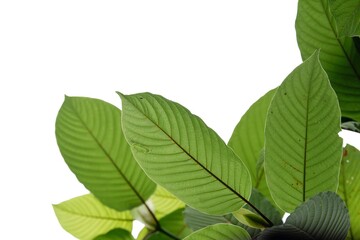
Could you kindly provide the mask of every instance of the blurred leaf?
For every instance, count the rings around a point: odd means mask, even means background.
[[[156,186],[146,175],[134,159],[127,143],[121,129],[121,114],[120,110],[110,104],[100,100],[88,98],[76,97],[66,97],[64,102],[58,114],[56,122],[56,137],[61,153],[69,167],[81,183],[95,195],[103,204],[120,211],[130,209],[144,203],[147,198],[154,192]]]
[[[341,128],[347,130],[360,133],[360,122],[357,122],[352,121],[348,122],[345,122],[341,124]]]
[[[134,239],[130,232],[127,231],[122,229],[115,229],[103,235],[101,235],[95,238],[94,240],[134,240]]]
[[[132,217],[129,211],[119,212],[108,207],[99,202],[93,195],[89,194],[88,195],[80,196],[53,206],[56,215],[62,227],[71,234],[76,237],[82,239],[93,239],[93,238],[106,233],[115,228],[120,228],[129,231],[132,229]]]
[[[329,4],[331,12],[334,17],[336,21],[337,30],[338,34],[337,33],[338,38],[347,37],[360,36],[360,0],[329,0]]]
[[[287,212],[291,212],[300,204],[319,192],[337,189],[342,151],[342,140],[338,135],[340,128],[340,111],[335,92],[331,88],[326,74],[320,64],[318,57],[319,52],[315,52],[311,57],[293,71],[284,81],[278,89],[269,108],[265,131],[265,172],[269,188],[274,200],[280,208]]]
[[[360,239],[360,176],[360,151],[351,145],[347,145],[344,149],[343,157],[341,165],[340,179],[338,193],[344,201],[349,211],[351,225],[350,229],[349,234],[352,239]]]
[[[160,96],[147,93],[141,93],[127,96],[121,94],[123,109],[123,128],[126,137],[131,146],[134,156],[146,173],[155,181],[187,204],[202,211],[212,214],[224,214],[239,209],[251,195],[251,179],[248,171],[244,164],[213,130],[206,126],[200,118],[192,114],[184,107]]]

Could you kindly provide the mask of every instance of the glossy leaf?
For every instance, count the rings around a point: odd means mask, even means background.
[[[329,0],[329,4],[331,13],[335,18],[336,22],[338,37],[347,37],[360,36],[360,0]]]
[[[251,238],[247,232],[246,231],[246,230],[238,226],[228,224],[224,224],[220,223],[221,224],[217,224],[206,227],[193,233],[184,239],[185,240],[220,240],[218,239],[225,240],[251,240]]]
[[[127,231],[122,229],[115,229],[103,235],[101,235],[95,238],[94,240],[134,240],[134,239],[130,232]]]
[[[360,54],[357,50],[353,39],[348,37],[338,38],[336,21],[331,13],[329,5],[329,0],[299,0],[297,17],[296,22],[296,30],[298,43],[303,60],[308,59],[316,49],[321,49],[320,59],[323,67],[328,75],[332,85],[338,96],[343,116],[349,117],[360,122]],[[343,4],[344,1],[337,0],[338,4]]]
[[[89,195],[80,196],[53,206],[56,215],[62,227],[74,236],[81,239],[93,239],[93,238],[106,233],[115,228],[120,228],[129,231],[132,229],[132,217],[129,211],[119,212],[110,208],[105,206],[92,195],[88,194]]]
[[[349,211],[351,225],[349,234],[352,239],[360,238],[360,190],[360,172],[359,174],[360,166],[360,151],[351,145],[347,145],[344,150],[343,157],[341,165],[341,170],[340,177],[339,188],[338,192],[344,201]]]
[[[339,240],[346,238],[350,225],[349,216],[345,204],[337,194],[333,192],[323,192],[313,197],[303,204],[298,207],[286,220],[286,224],[290,224],[300,229],[316,239]]]
[[[211,129],[198,117],[189,112],[185,107],[159,96],[148,93],[142,93],[126,96],[121,94],[123,109],[123,125],[124,133],[136,159],[144,170],[153,180],[190,206],[211,214],[225,214],[239,209],[251,195],[251,180],[249,172],[243,163],[215,132]]]
[[[145,174],[134,159],[131,153],[130,148],[123,135],[121,127],[121,111],[114,106],[101,100],[88,98],[74,97],[66,97],[64,102],[58,114],[56,122],[56,137],[61,153],[69,167],[75,174],[79,181],[97,197],[100,201],[108,206],[120,211],[130,209],[144,203],[147,198],[154,192],[156,186]]]
[[[315,52],[310,58],[294,70],[283,82],[274,96],[268,112],[265,133],[265,171],[268,185],[273,198],[279,207],[287,212],[291,212],[304,201],[322,191],[336,191],[338,184],[338,180],[342,150],[342,139],[337,135],[340,130],[340,111],[336,96],[330,85],[326,74],[321,67],[318,57],[318,52]]]

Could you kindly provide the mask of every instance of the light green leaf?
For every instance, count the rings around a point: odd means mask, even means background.
[[[337,27],[334,17],[331,13],[328,0],[299,0],[296,24],[297,39],[303,60],[307,59],[317,49],[321,49],[320,59],[323,67],[327,73],[333,87],[337,94],[343,115],[352,118],[353,120],[360,121],[360,55],[357,50],[353,39],[348,37],[342,38],[337,38]],[[344,1],[337,1],[342,4]]]
[[[284,81],[278,89],[269,108],[265,131],[265,172],[270,191],[274,200],[280,208],[287,212],[291,212],[300,204],[321,191],[337,191],[338,181],[342,151],[342,140],[338,135],[340,128],[340,111],[336,96],[330,85],[326,74],[321,67],[316,51],[311,57],[293,71]]]
[[[259,157],[261,150],[264,146],[264,134],[266,115],[271,101],[277,89],[273,89],[267,93],[255,102],[247,111],[242,117],[233,132],[228,144],[246,165],[251,175],[253,183],[255,188],[257,188],[260,182],[261,176],[257,177],[257,173],[256,168]]]
[[[300,229],[310,235],[315,239],[338,240],[345,239],[347,235],[350,225],[349,216],[345,204],[337,194],[333,192],[324,192],[316,195],[297,208],[286,220],[286,224],[290,224]]]
[[[144,203],[147,198],[154,192],[156,186],[145,174],[134,159],[131,153],[130,148],[123,135],[121,127],[121,111],[114,106],[101,100],[88,98],[74,97],[66,97],[64,102],[58,114],[56,122],[56,137],[61,153],[69,167],[73,171],[80,182],[88,189],[104,204],[120,211],[130,209]]]
[[[101,235],[95,238],[94,240],[134,240],[134,239],[130,232],[127,231],[122,229],[115,229],[103,235]]]
[[[170,193],[165,189],[160,186],[158,186],[154,194],[151,196],[150,201],[151,201],[153,205],[155,210],[155,214],[158,219],[160,219],[166,215],[176,210],[181,208],[185,208],[185,204],[177,198],[172,194]]]
[[[330,9],[336,21],[337,25],[338,37],[347,37],[360,36],[360,0],[329,0]]]
[[[263,229],[267,227],[271,227],[269,225],[263,218],[247,209],[243,208],[241,208],[241,209],[235,212],[233,212],[233,214],[238,221],[247,226],[258,229]]]
[[[190,206],[211,214],[225,214],[237,210],[243,206],[246,200],[250,197],[251,189],[251,180],[249,172],[243,163],[213,130],[206,126],[200,118],[192,114],[184,107],[160,96],[147,93],[142,93],[127,96],[121,95],[123,108],[123,117],[122,115],[124,133],[136,159],[144,170],[153,180]]]
[[[92,195],[88,194],[89,195],[80,196],[53,206],[56,215],[62,227],[71,234],[76,237],[82,239],[93,239],[93,238],[106,233],[115,228],[120,228],[129,231],[132,229],[132,217],[129,211],[119,212],[110,208],[105,206]]]
[[[339,188],[338,192],[344,201],[349,211],[351,225],[349,234],[352,239],[360,239],[360,190],[360,172],[359,174],[360,166],[360,151],[351,145],[347,145],[344,150],[343,159],[341,165]]]
[[[218,239],[225,240],[251,240],[251,238],[247,232],[246,231],[246,230],[238,226],[227,224],[219,223],[221,224],[217,224],[206,227],[191,234],[187,237],[183,239],[186,240],[220,240]]]

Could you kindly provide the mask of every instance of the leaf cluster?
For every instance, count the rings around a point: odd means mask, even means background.
[[[292,71],[280,85],[263,96],[253,104],[239,121],[228,143],[224,142],[216,132],[205,124],[200,118],[178,103],[152,93],[141,93],[129,95],[118,93],[122,102],[122,110],[101,100],[83,97],[66,97],[56,119],[56,139],[63,158],[76,177],[91,193],[77,197],[53,206],[57,217],[63,228],[77,238],[102,240],[113,239],[135,239],[131,234],[133,220],[140,220],[145,226],[136,239],[142,240],[157,239],[184,239],[188,240],[213,239],[265,240],[272,239],[312,239],[321,240],[360,239],[360,151],[349,144],[343,148],[341,139],[338,135],[341,128],[360,133],[360,0],[299,0],[296,27],[298,43],[304,62]],[[286,211],[290,215],[284,223],[282,219]]]

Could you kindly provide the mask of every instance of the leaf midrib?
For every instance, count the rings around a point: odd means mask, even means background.
[[[360,81],[360,73],[358,73],[348,54],[343,45],[340,41],[340,40],[337,36],[336,32],[332,23],[327,13],[326,8],[324,4],[323,0],[320,0],[323,8],[324,13],[334,35],[334,37],[338,43],[347,61],[353,70],[358,80]],[[332,14],[330,8],[329,6],[329,10],[330,14]]]
[[[132,106],[136,109],[147,119],[151,122],[162,132],[177,146],[184,152],[197,164],[203,169],[211,176],[213,177],[228,189],[241,199],[246,203],[249,203],[249,201],[240,194],[238,192],[228,185],[218,177],[209,170],[202,164],[196,159],[186,150],[178,143],[177,143],[175,139],[174,139],[166,132],[156,123],[150,118],[142,112],[139,108],[129,101],[127,100]]]
[[[102,145],[96,138],[90,129],[85,123],[75,108],[72,103],[70,105],[71,109],[75,114],[78,118],[87,131],[96,143],[106,156],[109,160],[112,165],[113,165],[119,174],[125,181],[130,188],[140,200],[142,203],[142,204],[146,205],[146,201],[144,200],[140,194],[136,189],[131,183],[130,181],[124,174],[121,170],[116,164],[112,157],[110,155]]]

